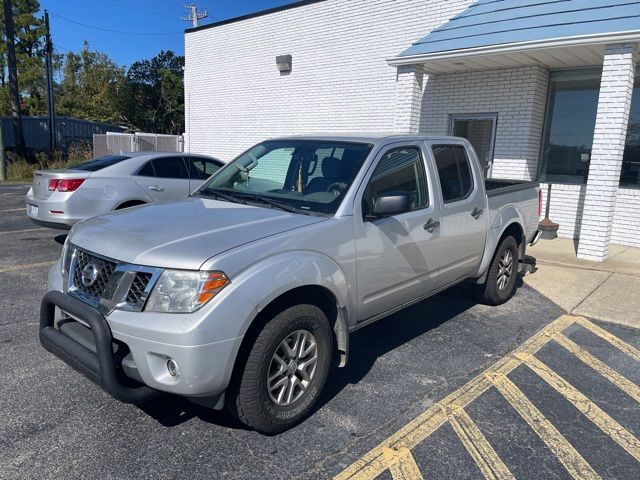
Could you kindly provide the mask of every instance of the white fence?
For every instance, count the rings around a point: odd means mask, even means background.
[[[93,143],[94,157],[110,154],[115,154],[123,152],[148,151],[157,151],[180,152],[184,151],[184,141],[182,135],[170,135],[143,133],[126,133],[108,132],[105,134],[93,134]]]

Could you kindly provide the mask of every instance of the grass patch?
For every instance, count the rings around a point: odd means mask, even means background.
[[[70,168],[82,162],[92,158],[92,152],[90,146],[79,146],[69,149],[67,156],[63,156],[62,152],[56,152],[51,157],[43,152],[35,154],[35,162],[30,162],[9,152],[7,154],[8,159],[6,167],[6,182],[32,182],[35,170],[40,170],[61,169]]]

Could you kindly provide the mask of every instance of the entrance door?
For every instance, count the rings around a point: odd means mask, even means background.
[[[449,131],[450,135],[464,138],[470,141],[476,152],[482,167],[485,177],[490,177],[493,160],[497,119],[497,114],[473,114],[471,115],[451,115]]]

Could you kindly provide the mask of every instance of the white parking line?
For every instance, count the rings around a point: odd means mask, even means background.
[[[28,229],[13,231],[0,232],[0,235],[15,234],[31,232],[48,230],[50,229],[44,228],[34,228],[32,229]]]
[[[0,213],[13,212],[18,211],[22,211],[27,209],[24,207],[19,207],[21,208],[8,209],[4,210],[0,210]]]
[[[42,262],[24,265],[20,265],[3,268],[0,268],[0,273],[10,272],[15,271],[46,266],[50,266],[56,263],[57,259],[56,261],[52,261]]]

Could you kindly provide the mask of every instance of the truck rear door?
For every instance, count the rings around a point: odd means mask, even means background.
[[[427,294],[435,288],[434,280],[439,266],[440,252],[440,204],[433,192],[435,173],[425,161],[424,143],[417,143],[388,146],[379,153],[371,175],[360,188],[358,198],[362,199],[354,210],[354,216],[358,302],[359,306],[358,319],[363,321]],[[409,211],[381,218],[371,215],[376,198],[386,194],[395,194],[399,192],[408,194],[411,200]]]
[[[429,142],[429,146],[438,175],[441,194],[442,206],[441,234],[442,238],[441,263],[438,278],[438,286],[444,286],[468,276],[477,268],[482,258],[486,239],[487,227],[487,201],[484,188],[484,179],[475,156],[467,151],[464,143],[449,142],[443,143]]]

